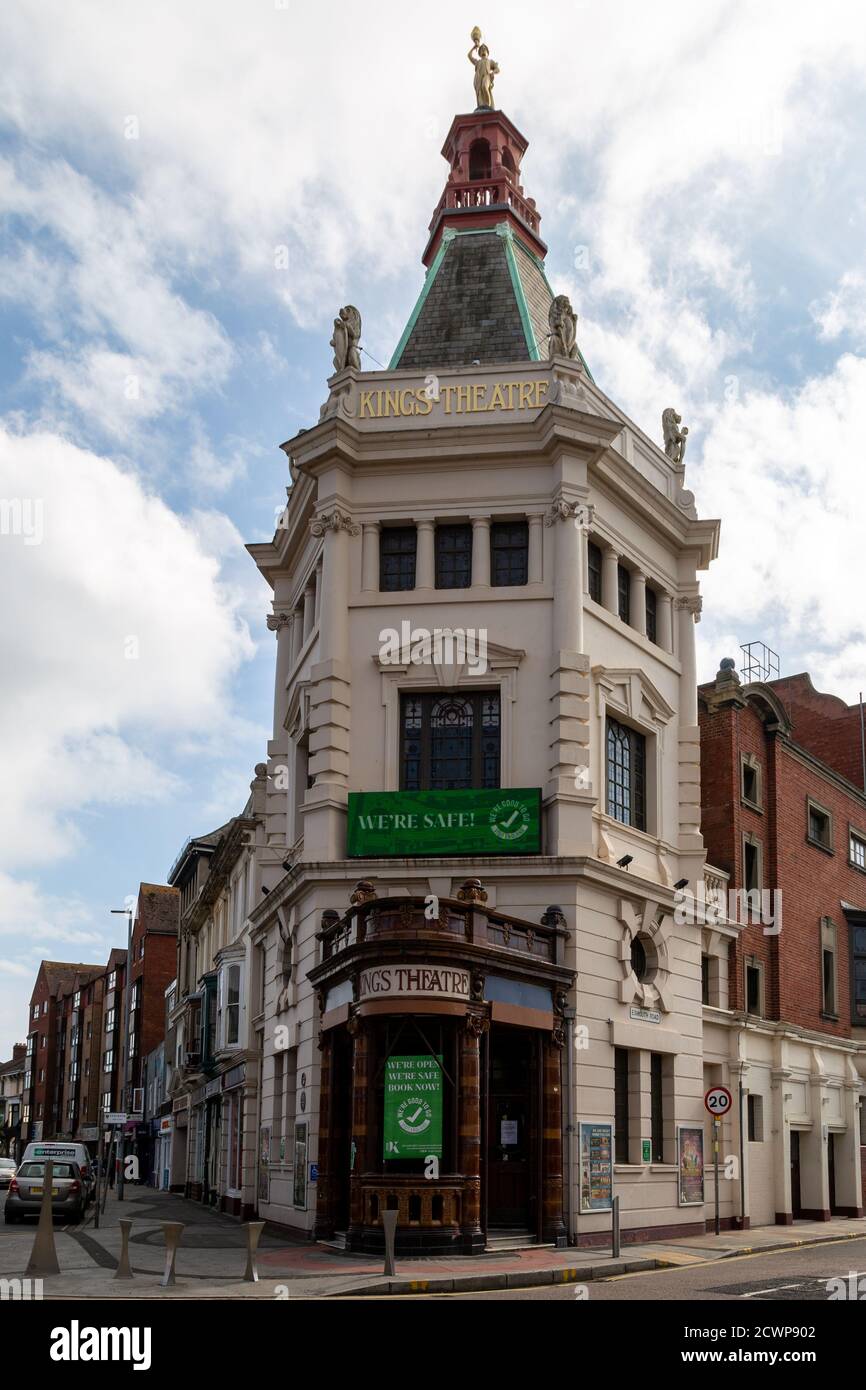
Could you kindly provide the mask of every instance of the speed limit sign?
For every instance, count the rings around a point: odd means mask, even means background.
[[[720,1117],[726,1114],[732,1107],[732,1094],[725,1086],[717,1085],[709,1089],[704,1096],[704,1102],[706,1110],[715,1117]]]

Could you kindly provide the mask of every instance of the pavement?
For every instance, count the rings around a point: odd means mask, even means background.
[[[122,1204],[112,1192],[97,1230],[92,1205],[84,1224],[57,1228],[54,1237],[61,1273],[42,1277],[44,1299],[305,1299],[522,1289],[589,1282],[640,1271],[698,1266],[737,1255],[773,1252],[865,1237],[866,1218],[836,1218],[828,1222],[800,1221],[789,1227],[766,1227],[625,1246],[616,1260],[604,1249],[532,1247],[468,1257],[457,1256],[398,1258],[395,1277],[384,1277],[382,1256],[351,1255],[320,1243],[290,1243],[278,1228],[266,1227],[258,1249],[259,1283],[242,1282],[246,1261],[246,1230],[239,1222],[181,1197],[128,1183]],[[34,1221],[0,1227],[0,1278],[22,1277],[26,1269],[37,1228]],[[175,1286],[161,1288],[165,1259],[162,1222],[181,1221],[185,1227],[177,1257]],[[133,1281],[114,1279],[121,1246],[120,1217],[134,1221],[130,1242]]]

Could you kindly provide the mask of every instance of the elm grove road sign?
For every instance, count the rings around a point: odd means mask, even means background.
[[[501,854],[538,854],[541,850],[541,794],[538,788],[417,791],[349,793],[348,805],[347,850],[348,857],[395,857],[462,856]]]

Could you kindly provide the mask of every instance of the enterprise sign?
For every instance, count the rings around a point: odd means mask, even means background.
[[[358,1000],[407,997],[447,998],[457,1000],[468,1000],[470,996],[470,976],[467,970],[438,966],[392,966],[367,969],[360,972]]]
[[[509,854],[536,854],[541,852],[541,794],[539,788],[512,788],[406,792],[363,792],[348,794],[347,853],[349,857],[407,857]]]
[[[457,385],[440,384],[394,389],[380,388],[364,389],[359,392],[358,415],[360,419],[420,416],[431,415],[434,405],[440,405],[443,415],[538,409],[546,404],[548,381],[543,379],[470,383]]]

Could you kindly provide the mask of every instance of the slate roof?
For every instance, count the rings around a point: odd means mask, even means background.
[[[437,268],[430,271],[433,277],[403,350],[392,362],[393,367],[420,369],[466,366],[476,361],[484,365],[535,359],[527,338],[509,265],[506,239],[493,230],[455,236],[445,244],[444,256]],[[531,295],[526,295],[532,321],[542,316],[545,336],[547,332],[547,309],[552,299],[540,270],[515,239],[515,259],[521,281],[531,283]]]

